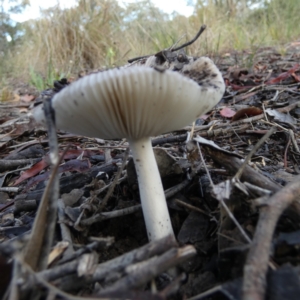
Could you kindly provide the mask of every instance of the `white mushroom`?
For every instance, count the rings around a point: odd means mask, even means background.
[[[169,71],[158,71],[154,69],[145,67],[134,67],[122,69],[115,69],[87,76],[65,88],[52,99],[52,106],[55,112],[56,123],[58,128],[81,135],[106,139],[113,139],[126,138],[131,148],[139,183],[140,197],[148,235],[150,241],[161,238],[173,233],[170,218],[158,169],[152,147],[150,137],[178,129],[189,124],[202,114],[209,110],[218,103],[224,92],[224,83],[221,75],[217,68],[209,59],[205,58],[209,62],[213,75],[210,79],[215,85],[203,88],[194,81],[175,72]],[[41,107],[33,113],[37,121],[43,121],[44,117]]]

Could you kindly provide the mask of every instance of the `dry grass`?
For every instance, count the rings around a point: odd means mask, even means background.
[[[16,76],[29,77],[40,76],[46,78],[53,78],[68,74],[75,74],[81,70],[116,66],[125,64],[128,58],[154,53],[171,45],[179,40],[183,42],[193,37],[202,24],[206,24],[208,28],[198,41],[188,48],[188,52],[193,55],[213,54],[231,50],[249,49],[253,51],[258,47],[263,46],[281,45],[300,37],[300,24],[297,13],[300,9],[300,1],[296,0],[283,1],[277,0],[272,0],[268,8],[262,8],[253,10],[247,9],[242,10],[237,6],[230,10],[226,6],[218,7],[211,4],[204,6],[198,4],[195,8],[195,14],[188,18],[178,15],[171,19],[163,14],[148,1],[143,1],[139,4],[131,4],[125,9],[120,7],[115,0],[99,0],[89,1],[82,1],[78,7],[63,11],[59,7],[44,12],[43,18],[25,24],[26,33],[22,43],[10,56],[8,60]]]

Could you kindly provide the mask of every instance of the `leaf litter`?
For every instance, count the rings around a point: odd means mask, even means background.
[[[213,58],[222,72],[226,85],[226,92],[221,102],[211,112],[197,120],[194,125],[152,139],[174,228],[178,243],[169,238],[148,243],[146,231],[140,206],[137,177],[126,140],[109,141],[76,136],[59,130],[57,136],[35,125],[25,112],[52,96],[70,83],[65,79],[54,83],[54,88],[43,91],[39,97],[29,94],[19,95],[18,100],[1,104],[0,125],[0,206],[1,224],[0,265],[4,276],[0,283],[1,297],[8,299],[48,298],[59,299],[89,299],[93,297],[106,299],[297,299],[300,283],[299,254],[300,209],[299,162],[300,50],[292,42],[287,48],[286,54],[282,55],[273,48],[259,48],[255,54],[233,52]],[[179,71],[186,56],[182,49],[172,48],[155,53],[164,69],[175,65]],[[49,148],[58,138],[57,161],[50,163],[53,154]],[[130,64],[144,64],[150,56],[130,60]]]

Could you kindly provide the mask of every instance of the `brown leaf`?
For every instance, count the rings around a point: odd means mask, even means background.
[[[266,84],[271,85],[269,84],[274,84],[279,83],[284,80],[288,78],[290,75],[294,73],[299,69],[300,65],[300,64],[296,64],[296,65],[286,72],[285,72],[281,74],[277,77],[270,80],[265,83]]]
[[[68,161],[60,166],[57,173],[61,173],[69,171],[76,171],[80,173],[83,173],[89,170],[91,166],[89,160],[78,160],[76,159]],[[26,186],[25,190],[27,190],[32,186],[42,181],[46,181],[49,177],[51,173],[52,172],[48,171],[44,173],[34,177],[29,180]]]
[[[84,157],[90,158],[92,155],[96,155],[97,153],[93,151],[88,150],[74,149],[70,149],[64,154],[63,159],[74,159],[81,155]],[[99,150],[99,154],[104,152],[100,151]],[[82,154],[83,151],[83,156]]]
[[[15,186],[19,184],[25,180],[32,177],[36,175],[49,165],[49,163],[47,163],[44,159],[42,160],[34,165],[34,166],[22,173],[20,177],[14,182],[13,186]]]
[[[252,85],[246,86],[241,86],[231,83],[228,81],[226,84],[232,88],[232,90],[236,91],[243,90],[247,90],[252,88],[256,86]]]
[[[14,183],[13,186],[20,184],[21,182],[34,176],[41,172],[42,170],[49,166],[48,160],[48,156],[46,156],[43,160],[32,166],[31,168],[24,172],[22,174]],[[95,155],[95,152],[88,150],[73,149],[69,150],[64,154],[63,159],[74,159],[76,158],[83,153],[83,157],[88,157],[88,158],[93,155]],[[59,154],[62,155],[62,153]]]
[[[293,78],[294,78],[296,82],[300,82],[300,76],[299,76],[294,73],[291,74]]]
[[[242,109],[236,112],[236,113],[233,117],[231,121],[231,122],[236,121],[244,117],[249,117],[259,115],[263,112],[261,109],[254,107],[250,107],[248,108]]]
[[[36,123],[32,117],[28,122],[17,122],[19,121],[18,118],[14,124],[14,127],[15,129],[12,135],[12,137],[17,137],[22,135],[27,132],[33,131],[35,129],[36,125]]]

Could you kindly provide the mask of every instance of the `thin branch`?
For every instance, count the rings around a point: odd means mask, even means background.
[[[234,223],[239,230],[240,232],[243,236],[246,241],[247,241],[250,245],[252,241],[251,240],[244,230],[235,217],[230,210],[226,204],[223,199],[220,202],[223,207],[230,218]]]
[[[204,23],[200,28],[199,30],[193,39],[187,42],[176,48],[171,48],[174,46],[171,46],[169,51],[174,52],[186,47],[194,43],[200,36],[204,31],[206,29],[206,25]],[[128,63],[132,63],[135,61],[147,58],[153,55],[145,55],[146,56],[141,56],[133,58],[128,60]],[[158,52],[153,56],[162,56],[164,51],[165,50],[162,50]]]
[[[127,148],[125,152],[122,164],[115,177],[108,191],[96,212],[101,212],[105,206],[106,206],[109,199],[114,190],[114,189],[117,184],[122,172],[124,169],[126,165],[128,156],[129,154],[130,148]]]
[[[114,210],[110,212],[103,212],[96,214],[89,218],[84,219],[80,221],[80,225],[83,226],[89,226],[95,223],[100,222],[101,222],[108,219],[120,217],[130,214],[132,214],[140,210],[141,209],[141,205],[137,205],[118,210]]]
[[[198,32],[194,38],[188,42],[176,48],[174,48],[171,50],[172,52],[177,51],[190,45],[194,43],[200,36],[204,31],[206,29],[206,25],[204,23],[200,28]]]
[[[251,159],[252,157],[264,142],[275,132],[276,128],[274,127],[272,127],[256,144],[247,156],[244,161],[242,165],[234,177],[233,180],[239,180],[246,166]]]
[[[254,237],[248,255],[246,263],[244,267],[243,294],[243,300],[261,300],[265,299],[266,277],[270,255],[272,238],[277,222],[283,211],[297,199],[299,199],[300,192],[300,188],[299,184],[300,176],[297,176],[293,182],[284,187],[266,201],[267,205],[263,206],[261,209],[259,218]]]
[[[175,203],[188,209],[194,211],[201,213],[209,217],[209,218],[213,217],[214,218],[212,215],[197,207],[184,202],[178,199],[175,199]]]
[[[230,210],[226,204],[223,198],[219,199],[218,199],[225,210],[230,218],[234,223],[237,227],[245,239],[248,243],[251,243],[251,240],[246,233],[235,217]],[[209,172],[206,165],[198,142],[197,143],[198,148],[202,163],[203,163],[208,177],[211,185],[215,190],[215,186],[212,180]]]

